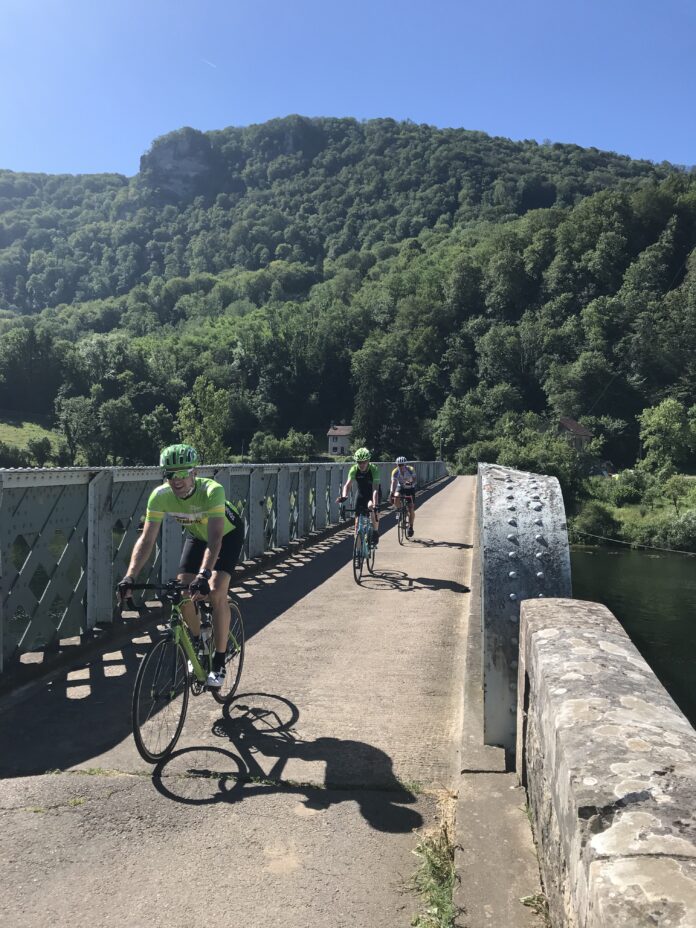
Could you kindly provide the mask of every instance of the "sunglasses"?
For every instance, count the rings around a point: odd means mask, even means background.
[[[177,478],[178,479],[184,479],[188,477],[191,473],[193,469],[185,469],[179,470],[164,471],[163,475],[165,479],[169,480]]]

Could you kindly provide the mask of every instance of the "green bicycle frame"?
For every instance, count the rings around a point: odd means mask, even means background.
[[[179,603],[173,603],[170,621],[170,628],[173,639],[176,643],[180,644],[192,666],[197,680],[201,683],[206,683],[208,669],[204,669],[193,646],[191,635],[182,613]],[[239,643],[235,637],[231,626],[229,636],[235,647],[235,651],[239,650]],[[190,599],[186,599],[182,602],[190,602]]]
[[[170,622],[171,635],[176,644],[180,644],[192,666],[196,679],[201,683],[205,683],[207,676],[207,671],[203,669],[198,656],[193,646],[192,640],[180,608],[180,604],[172,604],[172,610]]]

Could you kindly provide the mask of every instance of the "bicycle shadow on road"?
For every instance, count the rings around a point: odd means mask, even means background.
[[[428,590],[432,591],[447,590],[458,593],[467,593],[471,590],[465,585],[453,580],[437,578],[417,577],[410,577],[403,571],[391,570],[377,571],[373,574],[362,578],[361,585],[366,589],[375,591],[384,590],[396,590],[402,592],[416,592],[422,590]]]
[[[408,544],[418,547],[432,548],[433,547],[448,547],[458,549],[472,549],[473,545],[468,543],[464,543],[448,541],[437,541],[432,539],[415,536],[408,541]]]
[[[194,748],[177,751],[153,771],[153,784],[160,794],[182,804],[199,805],[238,801],[275,792],[304,796],[303,805],[308,813],[323,811],[340,802],[353,801],[358,804],[361,814],[371,827],[382,832],[405,833],[423,826],[423,816],[407,806],[418,801],[416,795],[395,777],[391,758],[382,750],[364,742],[325,736],[306,741],[299,737],[294,727],[300,715],[297,707],[285,697],[264,693],[247,693],[240,695],[213,726],[214,735],[231,747]],[[324,769],[323,782],[301,781],[282,777],[289,760],[323,763]]]

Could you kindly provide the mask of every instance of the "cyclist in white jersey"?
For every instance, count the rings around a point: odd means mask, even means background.
[[[409,523],[408,536],[412,537],[414,533],[415,509],[414,503],[417,478],[415,469],[407,464],[407,460],[403,455],[396,458],[396,466],[391,472],[390,502],[400,509],[402,505],[407,504],[409,511]]]

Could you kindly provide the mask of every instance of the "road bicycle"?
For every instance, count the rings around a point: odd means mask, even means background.
[[[401,505],[398,510],[397,519],[397,536],[399,544],[403,545],[408,538],[408,532],[411,526],[410,521],[409,503],[413,501],[413,497],[407,496],[400,496]]]
[[[172,604],[165,634],[151,646],[142,659],[135,679],[132,702],[132,720],[133,734],[137,749],[144,760],[154,764],[161,761],[173,751],[182,731],[188,706],[189,694],[197,696],[208,690],[218,703],[225,705],[231,702],[239,684],[244,660],[245,639],[244,626],[239,608],[228,593],[231,616],[227,653],[225,663],[226,676],[221,688],[207,687],[206,680],[212,666],[215,649],[212,620],[212,607],[208,601],[196,602],[201,619],[200,647],[196,648],[181,611],[181,604],[190,599],[188,586],[173,580],[165,584],[134,584],[133,590],[155,590],[160,599]]]
[[[363,566],[367,565],[368,571],[373,575],[376,549],[372,541],[373,532],[369,517],[366,512],[362,511],[357,514],[357,523],[355,529],[353,552],[353,573],[355,581],[359,584],[363,574]],[[347,509],[341,504],[341,520],[346,519],[346,513],[356,512],[354,509]]]

